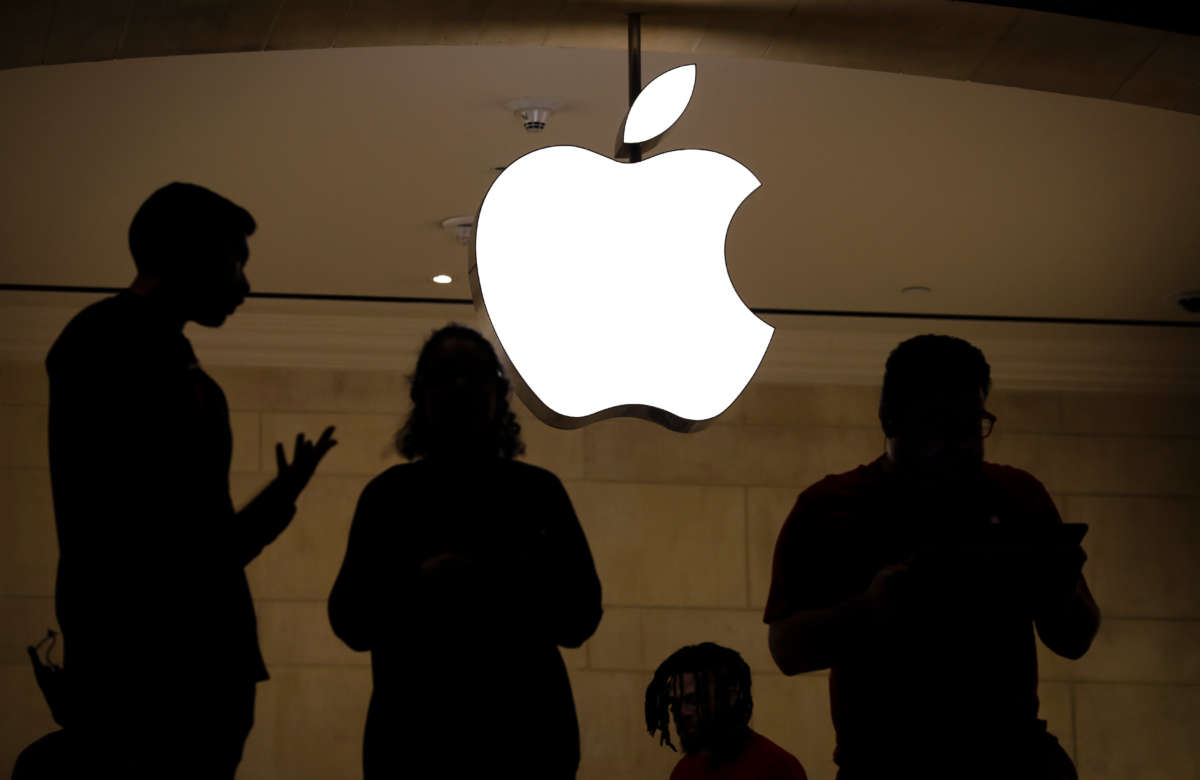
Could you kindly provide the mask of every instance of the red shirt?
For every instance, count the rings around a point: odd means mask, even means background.
[[[984,462],[978,478],[951,507],[916,506],[885,466],[883,457],[846,473],[827,476],[800,494],[778,537],[764,622],[772,622],[799,610],[829,608],[865,592],[878,570],[922,551],[939,561],[920,602],[929,610],[888,639],[860,640],[831,670],[829,679],[832,715],[838,741],[835,759],[843,766],[885,762],[973,745],[977,756],[1003,744],[1013,748],[1045,729],[1037,718],[1037,661],[1031,609],[1016,595],[1021,573],[986,567],[975,553],[952,552],[954,543],[968,540],[984,526],[1024,529],[1063,522],[1041,482],[1020,469]],[[993,588],[991,600],[978,601],[979,587]]]
[[[792,755],[765,737],[751,730],[751,740],[742,754],[734,761],[715,768],[709,766],[706,759],[692,755],[686,755],[679,760],[671,774],[670,780],[690,780],[701,778],[708,780],[808,780],[801,763]]]

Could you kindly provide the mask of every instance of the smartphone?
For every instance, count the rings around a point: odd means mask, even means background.
[[[1085,523],[1063,523],[1054,527],[1055,543],[1064,545],[1075,546],[1080,545],[1088,530],[1089,526]]]
[[[1033,527],[1022,527],[1000,524],[984,526],[966,536],[969,545],[997,545],[1002,547],[1035,548],[1066,546],[1074,547],[1080,545],[1090,526],[1084,523],[1062,523],[1053,525]]]
[[[1088,530],[1088,525],[1083,523],[1063,523],[1050,526],[1022,527],[1001,524],[981,526],[972,529],[956,539],[933,546],[926,551],[926,559],[932,559],[933,567],[945,574],[949,572],[974,570],[978,573],[991,572],[995,573],[1026,570],[1037,565],[1048,551],[1072,549],[1080,545]]]

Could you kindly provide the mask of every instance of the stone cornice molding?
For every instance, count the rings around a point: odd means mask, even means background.
[[[995,384],[1015,390],[1200,393],[1200,329],[1009,323],[779,316],[767,318],[777,330],[757,377],[775,383],[877,385],[889,351],[905,338],[922,333],[946,333],[967,339],[981,348],[991,364]],[[214,365],[309,368],[335,370],[381,370],[410,371],[419,347],[433,330],[452,320],[477,327],[476,313],[467,306],[398,307],[395,315],[374,310],[366,313],[288,311],[252,310],[253,303],[218,330],[189,326],[187,333],[203,363]],[[40,361],[69,318],[88,301],[80,299],[74,307],[23,301],[0,306],[0,360]]]

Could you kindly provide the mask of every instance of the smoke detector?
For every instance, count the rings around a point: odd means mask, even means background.
[[[473,235],[474,221],[474,217],[466,216],[456,216],[444,220],[440,223],[442,228],[453,232],[456,240],[460,244],[465,246],[470,244]]]
[[[516,115],[522,122],[524,129],[528,132],[541,132],[545,127],[552,112],[562,107],[562,102],[558,100],[549,98],[522,98],[505,103],[505,107]]]

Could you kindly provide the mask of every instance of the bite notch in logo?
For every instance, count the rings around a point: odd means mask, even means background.
[[[469,273],[475,301],[495,335],[523,401],[543,422],[568,429],[615,416],[642,417],[678,431],[698,430],[730,406],[756,372],[774,332],[741,301],[729,278],[724,253],[727,229],[737,208],[761,183],[738,161],[715,152],[691,148],[667,152],[626,164],[576,146],[552,146],[530,152],[506,167],[487,192],[477,216]],[[688,106],[696,78],[694,64],[665,72],[645,87],[631,106],[624,125],[624,144],[654,141],[671,127]]]

